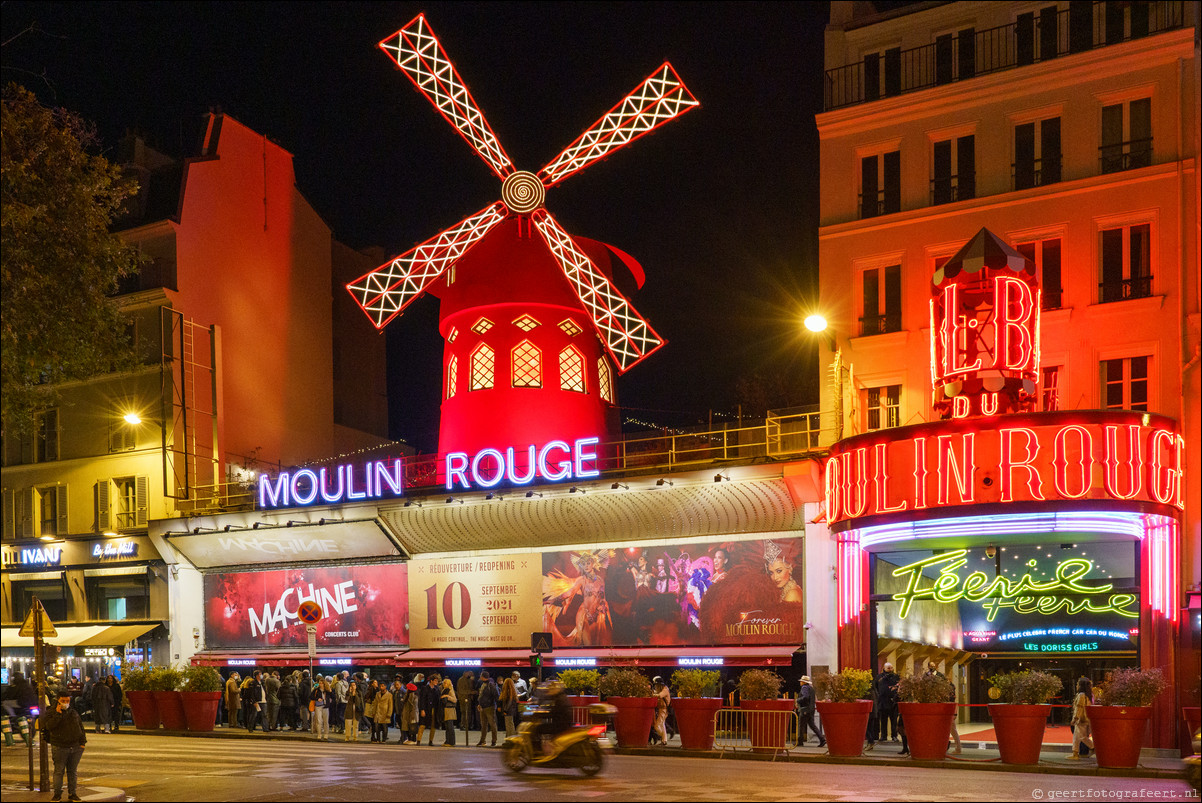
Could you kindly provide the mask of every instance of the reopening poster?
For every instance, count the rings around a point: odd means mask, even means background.
[[[415,649],[478,649],[529,649],[531,634],[541,629],[539,601],[542,560],[538,553],[414,560],[410,564],[409,606],[411,613],[411,647]]]
[[[375,646],[405,646],[408,642],[407,572],[405,564],[382,564],[378,565],[304,568],[250,572],[208,574],[204,576],[206,637],[209,648],[307,647],[306,627],[297,617],[297,607],[305,600],[315,600],[323,609],[324,617],[317,625],[318,648],[341,648]]]
[[[801,642],[805,624],[802,587],[802,539],[785,537],[775,539],[575,551],[550,551],[543,553],[542,601],[544,630],[552,632],[556,647],[667,645],[795,645]]]

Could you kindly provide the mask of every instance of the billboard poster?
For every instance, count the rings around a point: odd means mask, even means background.
[[[409,591],[409,608],[411,612],[411,647],[415,649],[430,648],[525,649],[529,647],[531,633],[540,630],[541,621],[538,605],[541,574],[541,557],[536,553],[410,561],[411,584]]]
[[[796,645],[803,639],[804,611],[801,578],[802,539],[783,537],[775,539],[575,551],[549,551],[542,554],[542,630],[551,632],[556,647],[703,645]]]
[[[325,616],[317,625],[318,649],[378,646],[405,646],[408,642],[407,569],[404,564],[382,564],[378,565],[302,568],[236,573],[217,573],[204,576],[206,637],[209,648],[307,647],[306,627],[297,617],[297,608],[305,600],[316,600],[321,606]]]

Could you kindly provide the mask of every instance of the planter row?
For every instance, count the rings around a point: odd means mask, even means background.
[[[1088,711],[1095,745],[1098,766],[1104,768],[1133,768],[1137,765],[1151,711],[1151,707],[1088,706]],[[994,726],[1002,762],[1009,764],[1038,764],[1046,724],[1052,705],[990,704],[988,708]],[[957,707],[955,703],[903,703],[899,706],[912,758],[920,760],[940,760],[946,755],[952,725]],[[861,756],[872,705],[870,700],[846,703],[819,702],[817,706],[821,716],[830,754],[834,756]]]
[[[126,691],[125,695],[129,703],[135,727],[139,729],[156,730],[161,727],[167,730],[180,731],[208,732],[214,729],[218,710],[223,696],[222,692],[133,691]]]

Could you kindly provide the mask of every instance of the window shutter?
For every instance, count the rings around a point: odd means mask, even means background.
[[[3,523],[2,538],[6,540],[14,540],[16,536],[16,493],[11,489],[4,489],[2,498],[3,514]]]
[[[18,524],[18,538],[32,538],[34,534],[33,520],[35,507],[35,490],[31,488],[17,492],[18,502],[17,518]]]
[[[66,485],[57,485],[54,490],[56,497],[56,534],[60,536],[68,534],[70,532],[68,528],[68,494]]]
[[[143,527],[147,525],[148,500],[148,477],[139,475],[136,479],[136,526]]]
[[[113,529],[111,523],[110,492],[110,480],[102,479],[96,482],[96,521],[97,530],[102,533]]]

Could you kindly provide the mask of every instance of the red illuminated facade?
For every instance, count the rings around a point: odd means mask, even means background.
[[[931,659],[955,682],[960,704],[985,703],[989,675],[1021,666],[1101,681],[1116,667],[1160,668],[1174,687],[1155,701],[1150,746],[1178,746],[1180,706],[1197,705],[1199,646],[1198,379],[1199,206],[1196,182],[1180,182],[1198,155],[1197,111],[1186,99],[1198,93],[1192,4],[1062,4],[1028,12],[1008,4],[956,3],[864,16],[859,5],[834,3],[826,43],[826,110],[818,116],[823,168],[820,240],[821,305],[848,373],[824,392],[839,397],[850,437],[834,445],[824,470],[828,521],[838,554],[836,601],[840,664],[877,669],[889,660],[904,674]]]

